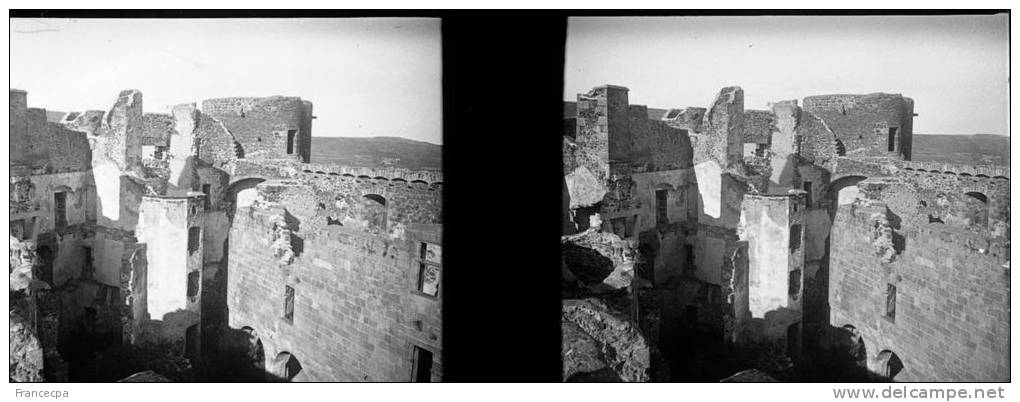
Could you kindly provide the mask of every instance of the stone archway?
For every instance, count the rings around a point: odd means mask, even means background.
[[[840,205],[849,204],[858,196],[857,184],[868,178],[864,176],[852,175],[850,176],[845,176],[833,181],[829,184],[827,194],[833,205],[837,207]]]
[[[226,199],[232,206],[230,210],[230,215],[232,218],[234,212],[238,208],[250,206],[256,198],[257,194],[255,188],[258,184],[267,180],[261,177],[248,177],[234,181],[227,187],[226,194]]]
[[[888,380],[894,380],[897,375],[904,369],[904,365],[901,359],[893,352],[889,350],[883,350],[877,355],[872,364],[871,370],[876,374]]]
[[[262,380],[266,374],[266,367],[264,347],[257,331],[250,327],[242,327],[243,338],[241,346],[244,357],[244,365],[241,371],[242,379],[249,380]]]
[[[273,362],[271,372],[275,376],[277,381],[292,382],[299,375],[302,370],[302,366],[296,357],[289,352],[284,351],[277,355]]]

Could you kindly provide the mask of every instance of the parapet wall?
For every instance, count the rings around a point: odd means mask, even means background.
[[[892,351],[902,362],[904,367],[894,380],[901,381],[997,382],[1010,380],[1009,344],[1010,334],[1008,248],[985,237],[947,225],[927,224],[911,227],[888,227],[881,218],[889,215],[885,205],[860,201],[839,207],[832,230],[832,243],[841,247],[832,247],[830,261],[830,324],[836,327],[851,325],[862,334],[871,367],[880,371],[879,352]],[[885,241],[886,234],[892,234],[890,241]],[[891,256],[888,251],[889,244],[893,246]]]
[[[310,185],[316,189],[307,201],[307,206],[314,208],[321,203],[318,214],[340,221],[354,212],[351,207],[362,203],[364,196],[379,196],[384,200],[387,213],[387,221],[391,224],[399,223],[405,226],[412,224],[442,224],[442,176],[441,172],[417,171],[396,168],[390,169],[351,168],[332,165],[315,165],[284,162],[274,163],[245,161],[234,165],[232,182],[254,177],[287,179]]]

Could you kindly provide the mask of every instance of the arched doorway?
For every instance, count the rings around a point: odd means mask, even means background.
[[[903,370],[904,364],[894,352],[888,350],[884,350],[877,355],[874,366],[874,372],[881,377],[892,380]]]
[[[243,352],[243,359],[244,363],[241,371],[242,379],[248,381],[263,380],[266,374],[265,355],[263,345],[256,331],[250,327],[242,327],[243,338],[241,348]]]
[[[856,366],[863,368],[867,368],[867,355],[866,346],[862,335],[853,325],[844,325],[842,329],[845,341],[846,342],[845,347],[848,359]]]
[[[828,196],[835,206],[843,205],[851,203],[856,199],[859,193],[857,186],[858,182],[865,180],[866,176],[844,176],[830,183],[828,192]]]
[[[226,192],[227,201],[231,202],[235,210],[243,207],[250,206],[256,198],[257,194],[255,186],[265,181],[265,178],[254,177],[239,180],[229,185]]]
[[[274,359],[273,366],[273,373],[279,381],[290,382],[301,372],[302,367],[298,359],[289,352],[282,352]]]

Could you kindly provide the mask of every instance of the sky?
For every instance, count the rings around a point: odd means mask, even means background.
[[[440,20],[403,18],[277,19],[159,19],[127,20],[101,19],[11,19],[10,87],[28,91],[29,106],[57,111],[108,110],[122,89],[142,90],[145,113],[168,113],[172,105],[222,97],[294,95],[313,102],[313,137],[359,137],[394,136],[442,144],[442,72]]]
[[[1006,14],[983,16],[759,16],[737,17],[595,17],[571,18],[568,23],[564,100],[570,100],[598,85],[613,84],[628,87],[630,103],[660,108],[695,106],[708,107],[722,87],[737,85],[744,89],[745,109],[768,109],[769,102],[826,94],[900,93],[915,100],[914,134],[1009,134],[1009,22]]]

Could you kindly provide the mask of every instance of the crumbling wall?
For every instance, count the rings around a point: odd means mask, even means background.
[[[609,378],[627,382],[645,382],[651,379],[651,358],[650,347],[636,324],[628,318],[627,314],[614,310],[602,300],[593,298],[579,300],[563,300],[562,321],[565,328],[563,356],[564,366],[564,380],[578,379],[577,374],[607,368],[611,371]]]
[[[200,114],[199,122],[194,134],[200,146],[195,155],[203,164],[210,166],[223,167],[239,159],[258,158],[257,148],[246,148],[234,134],[228,130],[227,126],[214,117],[206,114]]]
[[[620,146],[620,152],[614,152],[611,156],[612,161],[630,165],[629,172],[645,172],[684,169],[692,167],[693,150],[686,130],[674,128],[660,121],[649,120],[646,106],[630,105],[628,111],[628,122],[625,133],[610,131],[610,138],[612,142],[619,136],[621,142],[627,142],[627,146]]]
[[[169,114],[155,113],[143,113],[141,123],[141,137],[140,141],[142,146],[161,147],[169,147],[172,136],[177,134],[174,129],[175,125],[175,121],[173,115]]]
[[[138,338],[140,342],[171,343],[184,341],[187,328],[201,321],[201,282],[195,282],[191,275],[197,275],[200,280],[202,268],[202,195],[190,197],[144,197],[141,207],[141,218],[137,233],[139,243],[145,244],[144,253],[145,265],[132,267],[136,269],[144,268],[145,272],[136,272],[136,276],[144,276],[144,293],[136,294],[137,298],[145,298],[134,302],[144,304],[147,308],[145,315],[147,320],[141,323],[142,334]],[[196,286],[200,289],[188,289]]]
[[[11,160],[12,163],[20,162],[25,163],[29,161],[29,147],[31,139],[28,132],[28,118],[27,91],[16,89],[10,89],[9,92],[9,141]]]
[[[245,159],[288,159],[306,162],[310,162],[311,120],[311,104],[296,97],[273,96],[261,98],[227,98],[209,99],[202,102],[202,113],[212,117],[223,125],[244,150]],[[287,153],[288,131],[294,131],[291,153]]]
[[[772,109],[776,118],[771,136],[770,160],[771,174],[768,192],[775,194],[780,194],[792,188],[797,180],[796,173],[797,157],[800,142],[798,126],[802,115],[802,111],[795,100],[787,100],[772,104]]]
[[[10,312],[9,327],[10,352],[9,356],[10,380],[14,382],[43,382],[44,360],[43,348],[29,322],[15,313]]]
[[[582,291],[600,292],[627,288],[632,285],[635,277],[635,268],[638,262],[635,242],[624,240],[615,234],[605,233],[593,228],[579,234],[561,237],[561,242],[564,266],[577,281],[577,284]]]
[[[699,164],[708,160],[716,161],[722,169],[730,169],[741,165],[743,157],[744,114],[743,103],[743,90],[739,87],[727,87],[720,90],[704,117],[702,129],[694,145],[694,163]]]
[[[876,216],[888,215],[886,204],[861,201],[839,207],[832,230],[832,245],[830,264],[830,324],[836,327],[852,324],[863,336],[869,360],[875,364],[879,353],[886,350],[894,352],[902,362],[904,368],[894,379],[898,381],[1010,381],[1009,340],[1010,335],[1008,247],[1005,242],[946,225],[934,224],[905,224],[899,231],[905,238],[906,247],[890,261],[877,254],[874,244]],[[890,304],[890,287],[895,287],[895,296]],[[889,314],[889,304],[895,305],[894,315]]]
[[[803,102],[805,110],[820,118],[842,143],[846,150],[846,155],[859,156],[877,156],[898,159],[908,159],[910,138],[912,135],[913,101],[898,94],[873,93],[865,95],[823,95],[806,97]],[[894,150],[889,150],[889,128],[895,128]]]
[[[771,143],[771,139],[775,124],[775,114],[769,110],[744,110],[744,131],[742,137],[745,147],[750,144],[761,145],[768,147]]]
[[[27,92],[14,89],[10,89],[10,131],[11,163],[32,167],[37,173],[47,173],[81,171],[87,170],[92,156],[85,134],[48,121],[45,109],[27,107]]]
[[[578,165],[586,167],[600,181],[607,179],[610,174],[610,162],[618,155],[625,155],[629,153],[630,143],[630,134],[627,128],[630,120],[629,113],[628,89],[623,87],[608,85],[595,88],[585,94],[578,94],[575,142],[578,147],[575,158]]]
[[[19,200],[24,199],[24,212],[33,211],[38,212],[36,223],[35,233],[42,233],[52,231],[57,228],[55,204],[55,194],[62,191],[65,195],[64,220],[62,227],[81,225],[88,222],[89,199],[96,196],[91,193],[93,178],[88,171],[33,175],[27,177],[27,183],[21,179],[16,183],[12,183],[13,187],[26,186],[15,190],[22,191]]]
[[[412,345],[433,352],[432,380],[441,378],[441,288],[437,298],[418,292],[416,288],[419,270],[418,252],[422,242],[439,244],[438,226],[410,225],[403,239],[395,239],[337,225],[318,225],[301,218],[300,227],[288,224],[294,238],[301,238],[300,247],[288,264],[276,257],[272,244],[280,220],[293,222],[279,206],[258,205],[238,210],[231,231],[227,296],[231,328],[252,327],[261,337],[268,361],[281,352],[290,352],[304,367],[295,381],[410,381],[412,372]],[[294,288],[293,319],[285,318],[285,288]]]
[[[748,195],[744,200],[739,233],[742,240],[747,242],[748,267],[747,278],[748,311],[736,311],[736,342],[774,342],[778,340],[788,340],[788,328],[802,321],[803,301],[804,234],[805,194],[801,191],[793,190],[789,195]]]

